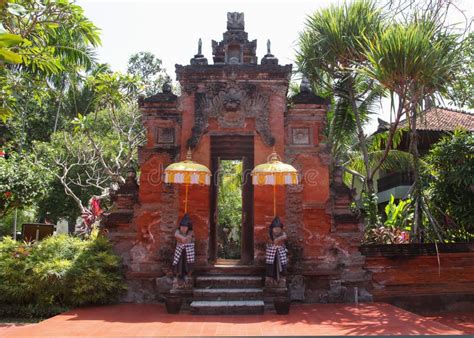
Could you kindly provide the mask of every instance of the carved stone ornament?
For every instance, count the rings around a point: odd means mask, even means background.
[[[244,20],[244,13],[234,12],[231,12],[227,13],[227,29],[230,30],[244,30],[244,25],[245,27]]]
[[[275,141],[271,133],[269,122],[268,98],[255,92],[254,90],[231,85],[213,94],[211,89],[204,93],[196,93],[196,103],[195,122],[192,136],[188,142],[188,146],[192,148],[196,146],[201,136],[207,127],[209,118],[217,118],[218,123],[221,128],[244,128],[245,118],[255,118],[257,131],[261,136],[265,144],[269,146],[273,146]]]

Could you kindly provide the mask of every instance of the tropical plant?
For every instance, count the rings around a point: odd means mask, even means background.
[[[423,174],[424,178],[428,185],[425,194],[430,208],[446,239],[450,241],[470,241],[474,240],[474,200],[474,134],[457,129],[452,135],[446,135],[432,147],[425,159],[427,167]]]
[[[380,217],[377,219],[379,224],[375,227],[367,228],[364,234],[364,244],[400,244],[409,243],[409,232],[411,224],[410,214],[413,212],[413,206],[410,200],[399,200],[397,204],[393,195],[392,195],[384,210],[385,214],[384,220]]]
[[[401,230],[401,229],[383,225],[368,229],[365,234],[364,241],[363,239],[364,244],[404,244],[408,243],[409,239],[408,232]]]
[[[66,235],[62,235],[50,237],[38,243],[24,243],[13,240],[9,237],[5,237],[0,243],[0,302],[5,305],[38,305],[47,307],[52,306],[74,306],[90,304],[104,304],[114,302],[124,290],[124,284],[120,269],[120,259],[112,251],[111,245],[106,238],[95,233],[90,239],[84,240]]]
[[[23,0],[12,0],[7,2],[3,1],[0,7],[0,14],[2,18],[0,29],[0,78],[0,101],[2,109],[0,115],[4,120],[9,116],[24,109],[24,104],[15,97],[22,92],[22,87],[16,87],[12,79],[26,75],[34,77],[40,82],[45,83],[56,75],[61,77],[64,71],[70,72],[72,70],[77,73],[84,69],[90,68],[94,62],[94,57],[91,47],[97,47],[100,42],[98,30],[84,15],[81,7],[68,0],[55,1]],[[64,85],[56,89],[63,91]]]
[[[423,112],[425,102],[430,98],[435,99],[436,95],[446,94],[449,85],[455,77],[458,70],[464,64],[460,47],[459,36],[451,31],[440,18],[440,11],[428,12],[422,14],[416,13],[405,22],[396,22],[388,26],[380,35],[366,37],[365,42],[368,47],[365,53],[368,63],[363,67],[363,72],[390,91],[392,98],[398,96],[398,106],[396,116],[406,116],[409,123],[410,133],[410,152],[413,156],[414,186],[412,192],[412,198],[415,204],[412,234],[412,239],[420,240],[420,228],[422,224],[422,212],[429,212],[422,204],[426,204],[423,199],[419,177],[420,163],[417,142],[417,120]],[[427,219],[432,219],[430,214]]]
[[[398,204],[396,203],[393,195],[391,195],[389,202],[385,207],[384,211],[385,211],[386,218],[383,225],[389,226],[400,229],[406,230],[410,225],[411,220],[410,213],[412,213],[412,209],[410,208],[412,200],[408,199],[404,200],[399,200]]]
[[[384,89],[374,80],[359,70],[368,64],[366,53],[367,40],[374,39],[383,32],[387,24],[382,11],[371,1],[355,1],[341,5],[333,5],[317,12],[308,18],[305,31],[300,35],[297,61],[300,71],[308,75],[316,87],[323,88],[333,93],[333,107],[328,116],[329,125],[328,132],[328,139],[336,161],[333,165],[343,166],[345,170],[363,181],[364,190],[369,199],[367,224],[375,227],[377,211],[375,200],[374,177],[388,156],[402,155],[390,153],[401,114],[397,115],[394,123],[390,128],[385,139],[383,150],[377,149],[377,153],[370,149],[370,142],[364,132],[364,128],[379,99],[384,95]],[[354,170],[343,164],[353,158],[347,158],[347,152],[360,155],[363,166],[362,170]]]

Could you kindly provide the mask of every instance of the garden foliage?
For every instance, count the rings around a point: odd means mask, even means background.
[[[430,151],[426,159],[428,166],[424,176],[428,186],[427,193],[434,213],[440,221],[441,231],[445,231],[445,236],[448,241],[473,241],[474,235],[474,134],[465,131],[457,130],[451,135],[447,135],[440,140]]]
[[[40,306],[44,307],[73,306],[92,304],[104,304],[116,301],[125,288],[120,269],[120,258],[113,253],[111,246],[106,238],[96,234],[85,240],[66,235],[53,236],[35,244],[15,241],[9,237],[5,237],[0,243],[0,303],[13,306]]]

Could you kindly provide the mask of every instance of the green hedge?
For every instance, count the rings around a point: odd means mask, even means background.
[[[56,307],[67,307],[94,304],[105,304],[115,302],[125,289],[125,285],[120,269],[120,258],[112,252],[111,244],[102,236],[95,235],[86,240],[66,235],[61,235],[48,238],[36,244],[29,244],[15,241],[9,237],[4,237],[0,244],[0,303],[3,307],[11,305],[12,309],[16,306],[23,308],[27,306],[39,307],[43,309],[52,309]]]
[[[70,310],[70,307],[67,307],[55,305],[51,305],[45,306],[29,304],[27,305],[5,304],[0,304],[0,324],[2,321],[11,322],[36,322],[42,319],[50,318],[51,317]]]

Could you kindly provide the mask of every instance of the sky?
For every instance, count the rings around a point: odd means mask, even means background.
[[[211,40],[222,41],[222,33],[226,30],[227,12],[245,12],[245,28],[249,36],[249,40],[257,39],[257,55],[260,61],[266,52],[266,40],[271,39],[271,52],[278,58],[280,64],[294,64],[295,53],[299,33],[303,30],[307,15],[332,3],[342,3],[336,0],[239,0],[211,0],[201,1],[179,0],[78,0],[77,3],[85,10],[85,15],[101,29],[102,44],[98,51],[98,61],[110,64],[115,71],[126,71],[127,59],[135,52],[150,51],[163,61],[163,66],[171,77],[175,80],[175,64],[187,65],[197,51],[198,38],[202,38],[202,52],[212,65],[212,57]],[[474,0],[458,0],[459,8],[466,10],[469,17],[473,16]],[[385,101],[380,111],[380,117],[389,121],[389,105]],[[460,14],[456,13],[450,18],[453,23],[461,20]],[[377,128],[376,117],[368,129],[369,133]]]

